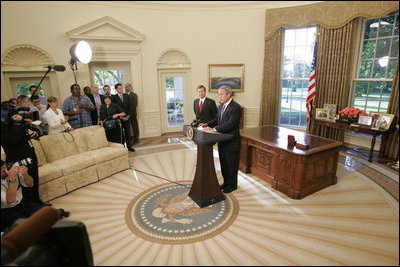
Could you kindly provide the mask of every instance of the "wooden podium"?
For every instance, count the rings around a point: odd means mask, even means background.
[[[183,134],[193,141],[197,144],[197,159],[195,176],[192,185],[191,189],[188,195],[198,206],[202,208],[221,201],[225,199],[221,191],[215,171],[213,153],[213,146],[216,142],[225,141],[233,138],[233,135],[227,134],[215,133],[202,131],[188,125],[183,125]]]

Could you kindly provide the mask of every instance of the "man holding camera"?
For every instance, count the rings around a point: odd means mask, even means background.
[[[8,114],[11,123],[1,125],[1,143],[6,155],[6,162],[11,164],[28,158],[30,158],[32,163],[27,166],[29,175],[33,178],[33,186],[28,188],[23,186],[22,193],[25,199],[26,198],[39,203],[43,203],[39,196],[39,179],[37,159],[33,145],[30,139],[39,137],[40,131],[29,124],[29,120],[27,121],[19,114],[12,114]]]
[[[17,219],[29,217],[38,210],[43,207],[43,205],[29,199],[23,197],[21,186],[24,188],[28,188],[33,187],[34,183],[33,179],[28,173],[28,168],[25,166],[13,166],[7,171],[7,166],[3,160],[1,160],[1,222],[2,230],[11,226]]]

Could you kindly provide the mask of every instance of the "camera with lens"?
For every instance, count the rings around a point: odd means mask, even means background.
[[[196,128],[199,126],[200,122],[199,120],[195,119],[194,119],[192,123],[189,125]]]
[[[30,109],[29,107],[19,106],[15,107],[9,101],[1,102],[1,126],[9,126],[24,127],[26,134],[29,138],[37,138],[43,135],[43,131],[37,126],[31,123],[31,121],[39,120],[39,115],[38,111],[33,112],[29,113]],[[17,120],[12,118],[15,115],[20,115],[23,119]],[[34,135],[28,133],[28,129],[37,133]]]
[[[26,124],[31,120],[33,121],[38,119],[39,115],[37,111],[30,113],[30,107],[18,106],[14,106],[8,101],[3,101],[5,102],[1,102],[1,125],[22,125]],[[13,120],[11,117],[15,115],[19,115],[23,118],[20,120]]]
[[[16,162],[10,162],[5,165],[7,165],[7,169],[11,169],[14,166],[27,166],[31,164],[32,164],[32,158],[28,157],[27,158],[20,160]]]

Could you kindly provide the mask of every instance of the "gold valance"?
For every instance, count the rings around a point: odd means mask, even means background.
[[[338,28],[343,26],[352,20],[357,17],[374,18],[379,18],[391,13],[399,9],[399,1],[327,1],[314,4],[285,8],[270,9],[266,10],[265,31],[265,39],[269,39],[277,30],[283,27],[294,28],[300,28],[315,24],[329,29]]]

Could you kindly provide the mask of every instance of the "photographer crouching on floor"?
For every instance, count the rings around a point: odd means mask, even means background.
[[[8,170],[7,166],[1,158],[1,225],[2,231],[5,229],[10,227],[17,219],[30,217],[36,211],[43,207],[43,205],[29,199],[23,198],[21,187],[26,188],[33,187],[34,183],[32,177],[28,173],[28,168],[25,166],[18,166],[14,165]]]
[[[28,174],[33,178],[33,187],[22,187],[22,193],[25,198],[42,204],[43,203],[39,196],[39,179],[37,159],[33,145],[31,141],[32,138],[38,138],[41,134],[40,129],[31,124],[32,120],[29,116],[29,112],[23,109],[26,107],[14,107],[6,104],[8,102],[1,102],[1,145],[4,150],[6,157],[6,163],[11,165],[16,162],[23,161],[27,163]]]

